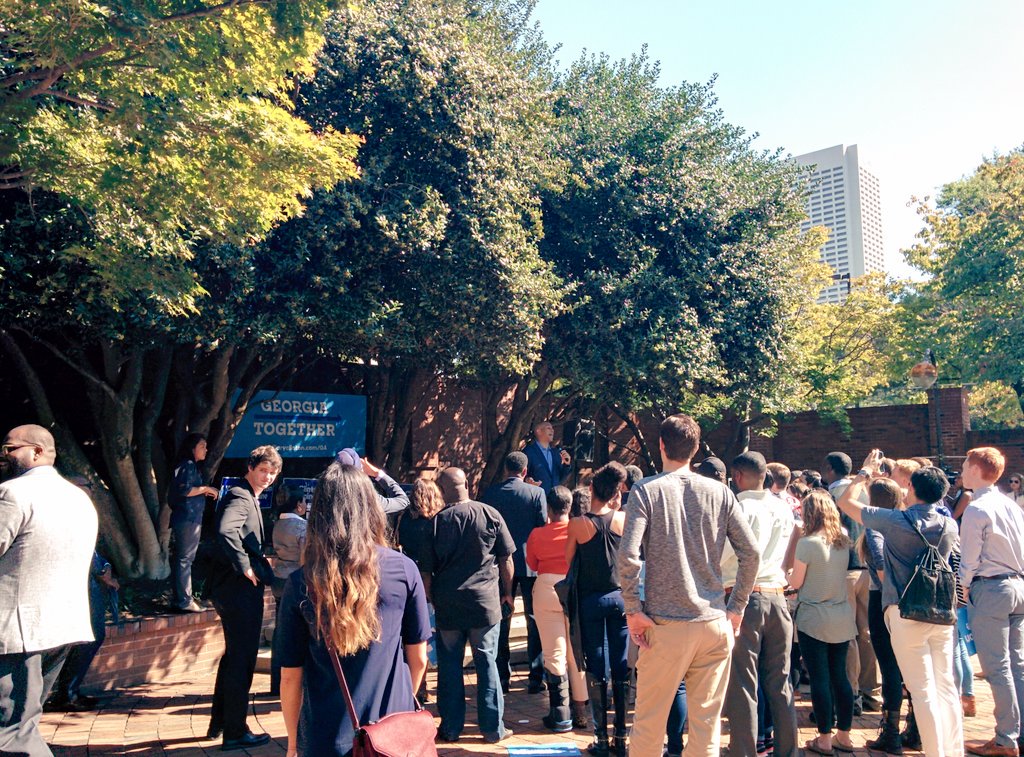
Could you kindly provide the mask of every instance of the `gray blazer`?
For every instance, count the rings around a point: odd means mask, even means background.
[[[273,542],[275,554],[274,573],[278,578],[284,579],[301,566],[307,528],[307,521],[300,517],[285,517],[281,516],[273,528]]]
[[[0,485],[0,654],[30,653],[94,639],[90,622],[88,579],[97,537],[98,521],[94,506],[84,492],[60,476],[53,466],[38,466]]]

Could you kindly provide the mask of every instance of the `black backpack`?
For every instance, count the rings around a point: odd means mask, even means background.
[[[953,570],[949,563],[939,552],[937,546],[931,544],[924,536],[918,525],[905,511],[903,515],[923,541],[926,547],[919,557],[911,577],[899,598],[898,605],[901,618],[939,625],[954,625],[956,621],[956,582]]]

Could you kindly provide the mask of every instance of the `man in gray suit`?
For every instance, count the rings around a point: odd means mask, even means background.
[[[0,450],[15,477],[0,485],[0,679],[0,754],[53,755],[37,729],[43,706],[72,644],[93,641],[89,610],[88,577],[98,529],[96,510],[82,491],[59,475],[53,466],[56,456],[54,439],[48,430],[35,424],[16,427],[7,434]]]

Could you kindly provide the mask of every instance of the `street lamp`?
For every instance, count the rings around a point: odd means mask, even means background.
[[[910,373],[910,377],[913,384],[918,388],[926,391],[932,387],[936,382],[938,377],[938,372],[931,349],[925,351],[923,360],[913,366]]]
[[[924,352],[923,359],[911,369],[910,376],[912,383],[918,388],[927,392],[936,384],[938,377],[938,372],[933,352],[929,349]],[[941,408],[938,387],[935,385],[934,399],[936,414],[936,436],[937,444],[936,449],[938,456],[939,467],[942,467],[943,459],[941,422]]]

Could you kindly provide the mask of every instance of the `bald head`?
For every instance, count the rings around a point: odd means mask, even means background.
[[[442,492],[445,504],[450,504],[462,502],[469,500],[467,480],[465,472],[461,469],[456,467],[449,467],[442,471],[438,477],[437,482]]]
[[[4,450],[8,459],[16,470],[21,471],[45,465],[52,465],[56,458],[55,441],[49,430],[41,426],[33,424],[29,424],[16,427],[10,430],[4,438]]]

